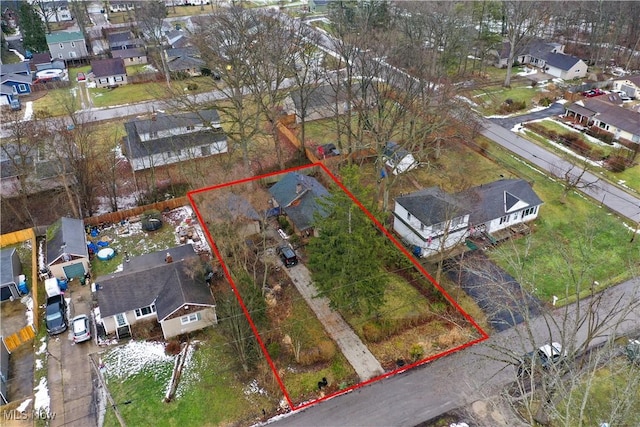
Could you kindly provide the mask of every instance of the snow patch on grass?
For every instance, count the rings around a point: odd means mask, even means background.
[[[174,356],[166,355],[164,344],[157,342],[135,341],[131,341],[123,346],[114,348],[104,357],[105,373],[107,377],[114,378],[123,379],[164,364],[173,362]]]

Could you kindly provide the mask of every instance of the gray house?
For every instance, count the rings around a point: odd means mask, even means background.
[[[161,113],[153,114],[149,119],[135,120],[125,123],[126,136],[124,151],[134,171],[146,169],[218,154],[226,153],[228,149],[226,136],[222,130],[217,110],[212,109],[190,112],[170,114]]]
[[[90,270],[90,264],[84,224],[82,220],[64,217],[62,217],[48,228],[46,234],[46,264],[54,277],[68,279],[82,277]]]
[[[18,276],[22,274],[22,267],[16,248],[8,248],[0,250],[0,301],[4,301],[12,298],[18,298],[20,295],[18,288],[19,281]]]
[[[75,60],[88,57],[89,55],[86,45],[84,35],[80,32],[74,32],[58,31],[46,35],[46,39],[52,59],[71,60]]]
[[[319,203],[319,199],[324,198],[330,194],[327,189],[314,178],[297,172],[289,172],[278,182],[268,189],[274,201],[274,207],[280,207],[289,218],[293,224],[295,231],[299,233],[305,232],[310,233],[313,227],[313,223],[315,214],[326,215],[324,207]]]
[[[131,325],[144,320],[157,320],[161,325],[165,339],[197,330],[217,323],[217,318],[214,299],[206,280],[206,266],[190,244],[131,258],[123,264],[123,271],[96,278],[96,293],[103,325],[107,334],[115,333],[118,338],[131,336]]]
[[[91,72],[97,87],[109,87],[127,84],[127,76],[125,64],[123,58],[113,58],[109,59],[95,60],[91,61]]]

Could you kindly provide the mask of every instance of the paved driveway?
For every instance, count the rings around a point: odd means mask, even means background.
[[[559,115],[564,113],[565,109],[563,104],[557,102],[552,104],[546,109],[533,112],[522,115],[512,117],[494,118],[488,119],[493,122],[507,129],[512,129],[517,124]]]
[[[55,418],[50,422],[51,427],[61,426],[70,427],[88,427],[97,426],[97,408],[94,393],[94,382],[88,354],[98,350],[93,340],[77,344],[73,343],[70,330],[48,341],[48,383],[50,399],[50,410],[56,414]],[[90,286],[80,286],[77,281],[73,281],[66,294],[67,298],[71,298],[70,318],[79,314],[85,314],[90,315],[91,303],[91,297]]]

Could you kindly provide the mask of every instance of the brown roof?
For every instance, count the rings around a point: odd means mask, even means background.
[[[92,60],[91,63],[92,72],[95,78],[107,77],[117,75],[126,75],[126,69],[122,58],[112,58],[114,59]]]

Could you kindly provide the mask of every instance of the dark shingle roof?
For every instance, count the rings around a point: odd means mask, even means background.
[[[297,172],[289,172],[277,183],[269,189],[270,194],[282,208],[298,230],[302,231],[308,229],[313,226],[314,215],[316,212],[323,216],[327,214],[323,208],[318,202],[318,199],[323,198],[329,195],[327,189],[318,182],[315,178],[301,174]]]
[[[122,58],[124,59],[129,58],[133,58],[146,56],[146,51],[142,48],[132,48],[128,49],[115,50],[111,51],[112,58]]]
[[[0,81],[3,85],[7,82],[13,82],[23,84],[31,85],[32,83],[32,77],[29,75],[17,74],[13,73],[11,74],[5,74],[0,77]]]
[[[86,242],[86,234],[84,224],[82,220],[72,218],[62,217],[47,229],[47,252],[46,254],[47,264],[51,264],[60,257],[64,252],[72,255],[79,256],[88,257],[88,250]]]
[[[572,104],[566,109],[591,118],[597,115],[598,120],[622,130],[629,132],[635,135],[640,135],[640,113],[623,107],[614,103],[608,101],[606,96],[602,96],[581,100],[584,106],[577,103]]]
[[[0,75],[11,74],[22,74],[26,75],[30,74],[29,62],[19,62],[21,63],[5,64],[0,64]]]
[[[155,302],[158,320],[163,320],[177,309],[186,304],[214,305],[214,301],[210,291],[204,280],[204,274],[198,271],[199,256],[194,250],[192,245],[184,245],[131,258],[130,262],[123,265],[123,271],[107,276],[97,278],[96,282],[99,286],[97,293],[101,316],[106,317],[148,306]],[[166,263],[165,258],[167,253],[171,254],[174,262]]]
[[[92,72],[95,78],[108,77],[116,75],[126,75],[126,70],[123,59],[119,58],[113,58],[111,59],[95,60],[91,61],[91,66]]]
[[[182,56],[172,60],[168,62],[168,67],[170,71],[174,72],[193,69],[202,68],[207,63],[199,58],[188,56]]]
[[[165,114],[158,114],[156,120],[148,119],[131,121],[124,124],[127,133],[126,144],[126,154],[130,159],[143,158],[153,154],[173,152],[179,149],[201,146],[213,142],[221,142],[226,141],[226,136],[219,126],[219,115],[215,109],[171,115]],[[189,133],[142,141],[139,135],[191,126],[197,126],[204,123],[202,130]]]
[[[539,205],[543,203],[526,180],[518,179],[504,179],[475,187],[456,194],[456,197],[462,202],[466,203],[470,212],[470,220],[471,224],[480,224],[503,216],[509,213],[516,212],[525,208]]]
[[[459,217],[469,213],[467,209],[452,196],[448,194],[436,187],[431,187],[407,195],[396,198],[396,202],[402,206],[422,223],[428,226],[441,223],[456,217]]]
[[[555,53],[546,53],[540,57],[545,60],[546,64],[565,71],[570,70],[574,65],[580,61],[580,58],[568,55]]]

